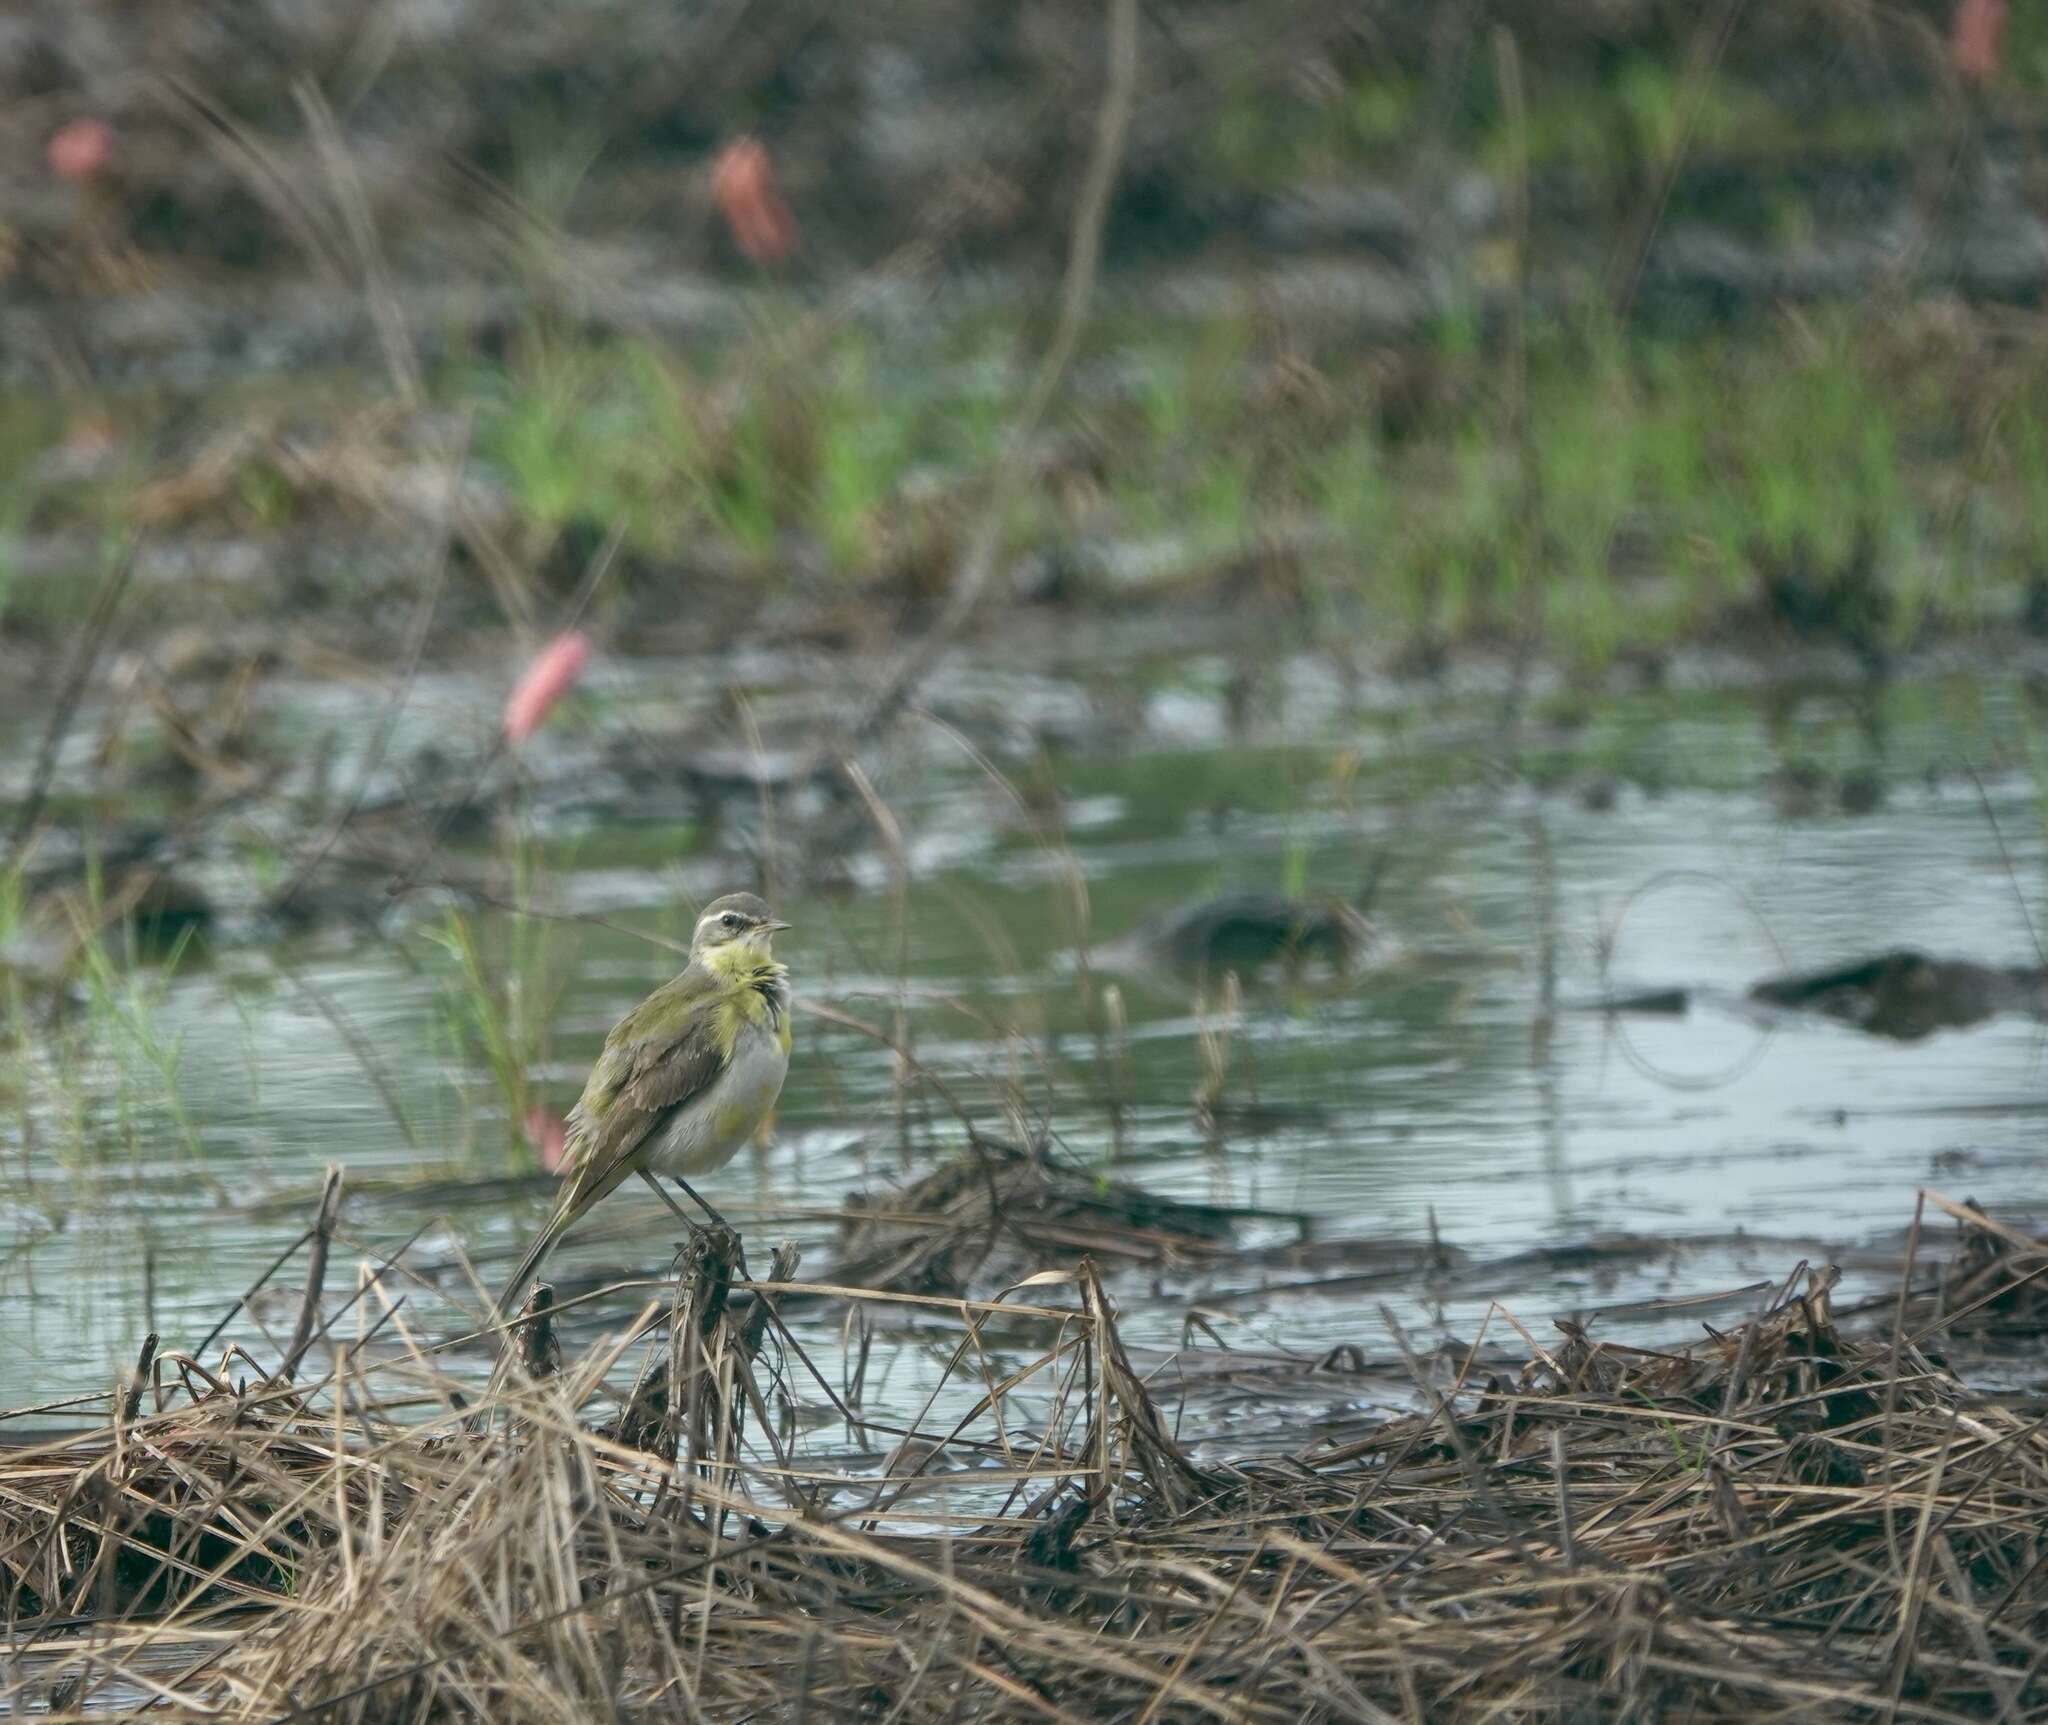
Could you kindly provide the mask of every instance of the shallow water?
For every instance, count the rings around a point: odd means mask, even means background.
[[[994,1132],[1019,1099],[1072,1161],[1162,1193],[1305,1214],[1317,1240],[1444,1240],[1478,1265],[1445,1288],[1369,1279],[1335,1247],[1303,1266],[1115,1286],[1140,1353],[1178,1343],[1191,1305],[1230,1347],[1389,1351],[1382,1302],[1420,1345],[1477,1334],[1495,1297],[1540,1332],[1554,1313],[1738,1286],[1847,1249],[1852,1294],[1926,1186],[2022,1214],[2038,1204],[2043,1027],[2011,1017],[1901,1045],[1818,1020],[1759,1020],[1737,998],[1757,978],[1903,945],[1999,964],[2033,960],[2026,899],[2044,862],[2027,703],[2016,678],[1953,676],[1904,683],[1872,698],[1822,686],[1801,700],[1679,685],[1577,705],[1553,691],[1512,726],[1483,678],[1461,692],[1348,690],[1317,661],[1275,661],[1248,691],[1226,660],[1151,657],[1133,665],[955,678],[979,697],[955,718],[1011,779],[1000,785],[952,732],[922,723],[876,778],[901,835],[907,886],[859,805],[811,791],[689,816],[649,804],[628,824],[600,774],[576,772],[534,791],[522,819],[546,861],[528,885],[564,921],[524,922],[519,1014],[546,1029],[535,1094],[565,1109],[606,1026],[675,963],[625,928],[684,934],[692,904],[745,873],[764,845],[791,882],[777,893],[802,994],[879,1026],[902,1016],[916,1054]],[[324,1164],[348,1168],[347,1255],[406,1241],[434,1284],[391,1281],[421,1335],[460,1332],[458,1252],[494,1281],[541,1218],[547,1197],[474,1044],[435,906],[416,894],[379,939],[324,930],[287,949],[228,941],[138,982],[142,1003],[99,1012],[65,1057],[12,1062],[0,1139],[0,1406],[104,1390],[149,1327],[192,1346],[309,1220]],[[808,1275],[828,1272],[840,1201],[914,1177],[961,1138],[932,1089],[899,1095],[895,1056],[845,1026],[805,1019],[773,1145],[738,1158],[706,1191],[755,1240],[800,1239]],[[1191,1101],[1218,1018],[1186,977],[1116,963],[1122,939],[1151,912],[1228,889],[1356,894],[1370,880],[1385,952],[1350,976],[1251,988],[1231,1027],[1222,1108],[1206,1122]],[[701,667],[639,663],[601,680],[591,708],[534,757],[544,769],[715,684]],[[665,1271],[676,1226],[645,1189],[622,1189],[560,1253],[556,1270]],[[425,679],[393,751],[483,734],[489,691],[456,675]],[[1633,984],[1687,984],[1709,995],[1681,1019],[1607,1017],[1584,1003]],[[910,1334],[876,1351],[870,1407],[922,1394],[937,1367]],[[296,1264],[229,1330],[272,1356],[296,1309]],[[766,725],[814,697],[768,662],[752,668]],[[311,735],[332,716],[322,697],[281,693],[276,732]],[[1875,769],[1882,805],[1846,816],[1835,788],[1845,769]],[[1609,1315],[1607,1333],[1687,1333],[1697,1314]],[[1782,787],[1787,760],[1820,763],[1831,777],[1796,810]],[[1522,1255],[1621,1234],[1652,1242],[1597,1254]],[[477,919],[487,950],[514,938],[503,915]],[[1277,1221],[1247,1229],[1248,1246],[1291,1236]],[[1117,747],[1019,741],[1110,735]]]

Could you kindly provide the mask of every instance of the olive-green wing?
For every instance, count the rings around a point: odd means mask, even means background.
[[[570,1211],[605,1194],[630,1172],[625,1163],[670,1112],[710,1086],[726,1063],[717,1043],[711,1003],[718,989],[714,978],[695,964],[650,996],[614,1027],[578,1101],[564,1123],[568,1167],[560,1209]]]

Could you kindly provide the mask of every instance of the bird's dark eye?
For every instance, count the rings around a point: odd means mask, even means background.
[[[736,930],[741,926],[742,918],[736,913],[728,912],[723,915],[721,920],[726,928]]]

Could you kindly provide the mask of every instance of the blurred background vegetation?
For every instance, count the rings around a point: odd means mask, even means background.
[[[609,530],[624,541],[597,615],[659,631],[687,592],[693,629],[771,601],[872,646],[947,588],[966,514],[1044,335],[1105,73],[1101,11],[1088,5],[447,4],[21,7],[0,36],[6,151],[0,496],[9,670],[29,680],[85,606],[106,541],[147,530],[139,574],[174,586],[179,623],[215,625],[346,609],[354,646],[403,633],[366,600],[409,588],[444,501],[446,449],[466,447],[458,567],[438,629],[515,624],[574,583]],[[2048,626],[2045,397],[2033,317],[2048,267],[2040,204],[2048,24],[2002,5],[1461,3],[1176,7],[1143,16],[1135,107],[1108,214],[1102,288],[1077,375],[1003,527],[1012,596],[1081,606],[1261,603],[1343,639],[1364,630],[1425,657],[1460,643],[1517,639],[1573,662],[1787,630],[1875,655],[1955,631]],[[752,237],[719,209],[715,163],[751,137],[779,229]]]

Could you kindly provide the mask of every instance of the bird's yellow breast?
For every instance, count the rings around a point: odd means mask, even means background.
[[[720,985],[712,1009],[712,1031],[721,1060],[729,1063],[741,1033],[749,1028],[771,1031],[785,1056],[793,1044],[785,968],[741,941],[707,955],[703,963]]]

